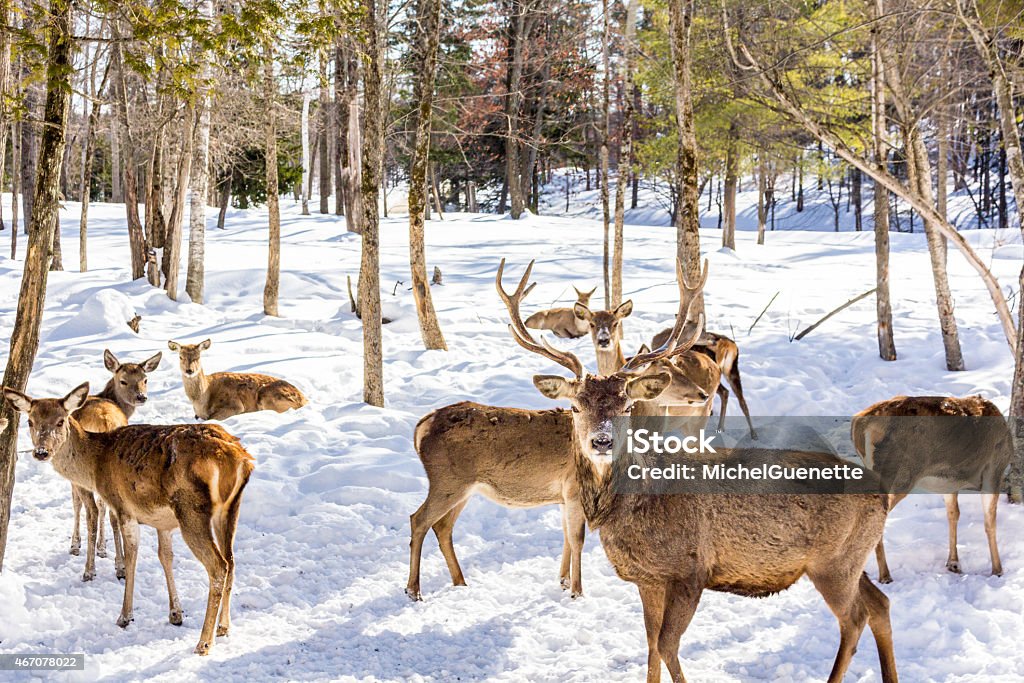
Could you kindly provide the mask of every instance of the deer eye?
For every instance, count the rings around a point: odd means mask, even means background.
[[[576,406],[574,405],[572,406],[571,407],[571,411],[574,413],[580,413],[580,409]]]
[[[65,420],[62,418],[58,420],[57,425],[59,427],[63,427],[65,424]]]
[[[127,381],[121,380],[120,383],[123,386],[127,386]]]

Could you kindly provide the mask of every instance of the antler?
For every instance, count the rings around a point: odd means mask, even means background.
[[[573,372],[578,379],[584,375],[583,365],[576,355],[553,348],[543,337],[539,343],[533,338],[523,322],[519,310],[520,301],[534,288],[535,284],[527,285],[535,260],[531,261],[514,292],[510,294],[503,289],[502,280],[505,258],[500,263],[496,276],[495,284],[499,295],[505,304],[510,316],[511,322],[509,329],[513,337],[518,344],[527,350],[544,356],[558,363]]]
[[[674,357],[686,352],[692,348],[700,337],[703,329],[704,318],[702,314],[697,317],[695,327],[687,338],[683,338],[681,325],[679,331],[670,336],[663,346],[653,351],[644,352],[641,346],[641,351],[626,361],[621,370],[628,373],[633,372],[656,361]],[[692,302],[686,314],[692,306]]]

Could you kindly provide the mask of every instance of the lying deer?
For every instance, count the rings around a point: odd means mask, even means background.
[[[163,355],[159,352],[141,363],[120,363],[111,351],[104,350],[104,365],[113,375],[101,392],[88,398],[83,406],[76,411],[74,417],[87,432],[106,432],[127,425],[136,408],[148,400],[148,374],[157,368]],[[106,544],[105,533],[106,507],[102,500],[94,497],[91,492],[72,485],[72,498],[74,513],[74,522],[70,551],[71,555],[79,555],[81,544],[80,523],[82,506],[86,506],[87,516],[94,511],[97,518],[98,535],[96,541],[95,554],[102,558],[106,557]],[[111,518],[112,535],[115,547],[115,570],[117,578],[125,578],[122,542],[117,526]],[[93,552],[87,552],[86,576],[94,576]]]
[[[612,486],[613,448],[612,419],[627,416],[635,402],[655,400],[671,383],[666,374],[647,375],[637,372],[647,360],[659,360],[695,343],[702,327],[700,320],[687,340],[684,334],[685,311],[680,311],[667,345],[638,362],[631,361],[610,376],[586,375],[576,355],[534,341],[515,308],[510,307],[511,331],[516,343],[564,366],[575,376],[536,375],[533,383],[546,397],[571,401],[576,482],[588,526],[598,530],[607,556],[620,577],[639,586],[648,643],[648,683],[660,682],[662,661],[675,682],[685,681],[678,657],[679,643],[705,589],[758,597],[780,592],[806,574],[838,618],[841,643],[828,681],[838,683],[847,669],[864,626],[869,624],[878,647],[883,682],[897,682],[888,600],[863,572],[867,557],[882,536],[887,509],[886,496],[868,494],[788,494],[650,495],[621,493]],[[731,456],[742,461],[747,455],[817,463],[828,468],[844,462],[829,454],[733,449]]]
[[[406,592],[414,600],[420,600],[420,567],[423,541],[428,531],[433,528],[454,585],[465,585],[465,579],[455,554],[452,533],[455,522],[471,496],[476,492],[505,507],[532,507],[561,503],[564,539],[560,570],[560,583],[574,598],[582,595],[581,558],[585,533],[585,523],[575,484],[570,415],[562,410],[526,410],[461,402],[435,410],[421,419],[415,430],[414,443],[428,478],[429,488],[426,500],[411,517],[410,572]],[[532,265],[517,289],[510,294],[501,287],[504,260],[498,270],[495,286],[506,306],[517,308],[530,289],[526,285]],[[690,401],[704,403],[708,397],[700,387],[681,377],[675,388],[681,398],[688,391]]]
[[[993,575],[1002,575],[1002,567],[996,540],[996,516],[1000,487],[1012,456],[1012,441],[1002,415],[995,405],[979,396],[961,398],[937,396],[899,396],[875,404],[855,415],[851,423],[852,440],[865,465],[879,473],[890,486],[889,507],[893,507],[921,482],[943,489],[948,521],[949,546],[946,569],[959,574],[961,570],[957,549],[957,527],[959,518],[958,489],[972,489],[981,491],[984,514],[984,527],[988,541]],[[883,542],[880,538],[876,551],[880,583],[890,583],[892,579],[886,560]],[[948,417],[989,418],[983,421],[935,420]],[[933,418],[919,421],[910,417]]]
[[[208,339],[198,344],[182,344],[172,341],[167,342],[171,351],[178,353],[185,391],[193,406],[196,418],[202,420],[223,420],[235,415],[265,410],[271,410],[280,413],[306,405],[308,401],[301,391],[287,381],[262,374],[250,373],[219,372],[208,375],[204,373],[200,359],[201,352],[209,349],[212,342]]]
[[[585,321],[577,317],[574,311],[574,307],[559,307],[536,312],[527,318],[525,322],[526,326],[532,329],[549,330],[558,338],[578,338],[586,335],[590,329]],[[597,287],[587,292],[583,292],[574,287],[577,297],[577,304],[587,306]]]
[[[133,619],[133,598],[140,523],[157,528],[158,554],[167,582],[170,624],[181,625],[182,613],[172,574],[171,532],[179,528],[187,545],[209,574],[209,591],[206,613],[196,653],[205,656],[213,644],[215,622],[218,636],[228,635],[230,627],[230,601],[234,576],[233,546],[242,493],[254,467],[254,460],[234,437],[217,425],[131,425],[105,433],[88,433],[73,415],[86,402],[90,385],[84,383],[62,398],[33,399],[22,393],[5,387],[2,394],[14,409],[27,414],[36,460],[51,462],[57,473],[84,489],[97,492],[109,506],[119,526],[124,542],[126,577],[123,605],[116,623],[124,629]],[[88,544],[95,545],[96,525],[93,517],[88,525]]]

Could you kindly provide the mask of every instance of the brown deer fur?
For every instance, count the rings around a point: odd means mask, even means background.
[[[136,408],[148,400],[148,374],[157,368],[163,355],[159,352],[141,363],[120,363],[111,351],[104,350],[104,365],[113,375],[101,392],[88,398],[83,406],[75,411],[74,417],[87,432],[105,432],[127,425]],[[81,543],[80,526],[82,505],[87,505],[87,516],[94,505],[97,518],[97,534],[95,554],[106,558],[105,522],[107,509],[102,500],[93,497],[91,492],[85,492],[72,484],[72,499],[74,514],[74,522],[70,551],[71,555],[79,555]],[[116,524],[111,520],[112,534],[115,547],[115,570],[117,578],[125,578],[123,555],[122,540]],[[87,552],[87,575],[93,567],[92,553]],[[93,499],[92,504],[86,503],[86,495]]]
[[[899,396],[875,404],[857,413],[851,423],[851,436],[855,446],[867,466],[878,472],[899,470],[902,481],[894,483],[896,490],[890,496],[890,508],[903,499],[918,482],[927,479],[956,487],[980,489],[984,515],[984,525],[990,552],[992,575],[1003,574],[996,538],[996,517],[1000,487],[1012,456],[1012,442],[1008,428],[1004,429],[1003,416],[996,406],[982,397]],[[943,494],[947,512],[949,549],[946,566],[950,572],[961,573],[957,549],[957,527],[960,513],[957,492]],[[985,423],[976,428],[934,421],[924,423],[921,429],[914,429],[914,421],[903,419],[886,421],[887,417],[905,418],[914,417],[977,417],[999,418],[994,424]],[[884,544],[881,539],[875,549],[880,583],[890,583],[892,579],[886,560]]]
[[[670,339],[661,352],[636,355],[619,372],[606,376],[588,376],[575,355],[534,341],[510,305],[512,338],[523,347],[558,362],[575,374],[575,379],[549,375],[534,376],[534,384],[543,395],[553,399],[568,399],[572,405],[573,447],[577,485],[588,526],[599,531],[605,553],[620,577],[637,585],[643,605],[648,647],[648,683],[659,683],[663,661],[676,683],[685,681],[678,657],[679,643],[705,589],[760,597],[783,590],[807,574],[836,616],[840,626],[840,646],[828,681],[838,683],[847,669],[865,624],[870,626],[878,647],[883,682],[891,683],[897,680],[887,597],[863,573],[868,555],[882,535],[888,505],[885,495],[827,494],[791,495],[764,494],[652,495],[618,493],[612,486],[613,419],[628,416],[635,401],[655,401],[671,382],[669,375],[635,373],[640,366],[693,346],[703,325],[702,318],[687,342],[683,342],[683,320],[679,317]],[[776,451],[780,459],[815,460],[828,467],[843,462],[831,455]],[[731,454],[741,459],[747,451],[736,449]]]
[[[168,342],[168,347],[179,355],[185,391],[193,406],[197,419],[206,420],[210,419],[223,420],[235,415],[265,410],[272,410],[279,413],[305,406],[308,401],[301,391],[287,381],[262,374],[248,373],[218,372],[206,376],[200,362],[201,352],[210,348],[212,341],[208,339],[198,344],[182,344],[172,341]]]
[[[586,335],[589,331],[589,325],[583,320],[577,317],[573,307],[559,307],[536,312],[526,319],[525,324],[528,328],[542,330],[550,330],[557,338],[578,338]],[[584,293],[574,287],[577,294],[577,304],[587,306],[596,288]]]
[[[166,576],[170,608],[169,621],[178,625],[183,620],[171,569],[171,531],[179,528],[187,545],[209,573],[209,592],[204,623],[195,652],[205,656],[214,642],[214,627],[217,622],[217,635],[227,635],[230,627],[230,600],[234,576],[233,544],[243,490],[254,467],[254,461],[237,439],[217,425],[127,426],[105,433],[89,433],[72,415],[87,399],[89,384],[82,384],[63,398],[33,399],[15,390],[3,388],[4,397],[15,409],[28,414],[35,458],[41,461],[50,460],[58,473],[84,489],[96,491],[110,508],[121,529],[125,548],[126,578],[123,604],[117,623],[124,628],[132,621],[134,587],[140,523],[157,528],[160,560]],[[93,517],[88,542],[94,545],[95,525]]]

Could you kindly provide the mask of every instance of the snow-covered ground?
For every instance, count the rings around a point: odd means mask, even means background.
[[[592,534],[583,557],[585,598],[572,601],[556,581],[562,536],[558,509],[508,510],[476,498],[461,516],[454,535],[470,587],[454,589],[432,535],[424,545],[423,602],[412,604],[403,593],[408,567],[408,518],[426,494],[426,480],[411,443],[413,425],[428,410],[459,400],[538,408],[551,405],[531,385],[531,375],[560,369],[513,344],[492,282],[499,258],[508,257],[510,280],[537,258],[529,309],[572,300],[571,284],[588,288],[600,283],[601,223],[585,217],[532,217],[516,222],[489,215],[450,214],[428,225],[428,260],[445,274],[433,295],[450,351],[422,351],[408,281],[405,217],[389,218],[382,227],[382,287],[385,306],[386,409],[361,405],[361,330],[349,311],[344,278],[357,272],[359,242],[335,217],[305,216],[285,202],[280,319],[261,315],[267,232],[263,211],[230,212],[227,229],[208,231],[206,305],[172,302],[160,291],[130,281],[122,206],[91,207],[89,273],[76,273],[78,204],[69,201],[62,213],[66,272],[51,273],[40,349],[28,391],[35,396],[62,395],[85,379],[98,389],[106,380],[102,349],[135,361],[164,350],[163,365],[150,376],[150,399],[133,421],[177,423],[194,419],[168,340],[215,342],[203,358],[206,370],[258,370],[290,379],[308,394],[310,405],[296,412],[245,414],[225,421],[259,462],[245,495],[237,541],[233,632],[204,659],[193,655],[206,597],[207,575],[176,536],[175,572],[186,616],[183,627],[168,625],[165,589],[151,528],[142,532],[134,621],[125,631],[115,625],[122,592],[110,559],[99,560],[96,581],[80,582],[84,558],[68,556],[71,512],[67,482],[26,454],[19,460],[5,572],[0,576],[0,652],[85,652],[85,673],[38,676],[50,680],[368,680],[639,681],[644,677],[647,650],[636,589],[617,578]],[[709,328],[732,335],[740,345],[744,388],[754,415],[842,415],[898,393],[982,394],[1007,409],[1013,363],[984,287],[959,256],[950,252],[950,273],[968,371],[945,372],[923,236],[894,234],[891,273],[898,363],[878,360],[870,297],[835,317],[799,343],[790,337],[837,305],[875,285],[872,233],[775,231],[760,248],[749,231],[739,233],[736,253],[719,251],[717,230],[702,235],[712,265],[707,290]],[[946,520],[940,498],[913,495],[891,514],[886,540],[895,583],[883,589],[891,598],[898,667],[905,681],[1003,681],[1024,679],[1024,537],[1024,510],[1003,505],[999,516],[1005,576],[991,578],[978,500],[964,495],[960,539],[963,576],[945,572]],[[836,622],[809,582],[803,580],[784,594],[761,601],[708,592],[682,642],[683,669],[693,681],[824,681],[839,642]],[[626,347],[634,348],[664,326],[676,308],[671,228],[633,225],[627,228],[625,283],[636,310],[626,325]],[[22,263],[0,256],[0,337],[6,344],[13,322]],[[971,231],[1008,291],[1020,268],[1020,247],[993,249],[993,232]],[[847,681],[880,680],[874,642],[865,632]],[[593,368],[591,342],[583,338],[569,345]],[[132,310],[143,316],[138,336],[123,323]],[[779,295],[753,330],[750,325],[777,291]],[[31,446],[22,420],[21,449]]]

